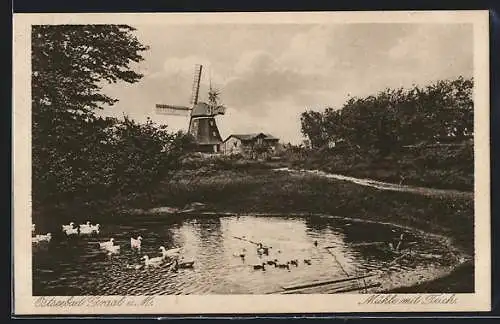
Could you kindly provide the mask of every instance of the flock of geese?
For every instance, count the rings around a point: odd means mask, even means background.
[[[285,269],[290,270],[291,266],[298,267],[300,263],[298,259],[293,259],[286,262],[279,262],[277,258],[271,259],[267,258],[269,259],[259,264],[255,264],[252,266],[254,270],[259,270],[266,271],[266,266],[272,266],[270,267]],[[269,256],[269,250],[273,247],[266,247],[261,243],[257,243],[257,254],[261,259],[263,255],[264,256]],[[232,256],[239,257],[243,260],[245,259],[247,250],[244,248],[238,253],[234,253]],[[311,265],[311,259],[304,259],[303,262],[307,265]],[[315,241],[313,246],[317,247],[318,243],[319,242]],[[277,253],[279,254],[282,252],[278,249]]]
[[[180,268],[192,268],[195,262],[191,260],[185,260],[183,256],[180,256],[181,248],[166,249],[163,245],[159,247],[160,256],[150,258],[148,255],[144,255],[141,259],[144,263],[131,265],[129,263],[126,267],[130,269],[139,269],[151,267],[166,266],[170,266],[171,270],[175,271]],[[61,226],[62,232],[68,237],[76,235],[91,235],[100,233],[100,224],[92,224],[89,220],[86,223],[77,225],[73,222]],[[254,270],[260,270],[265,271],[267,266],[290,270],[290,266],[298,267],[299,261],[296,259],[285,262],[279,262],[278,259],[274,258],[252,266]],[[120,253],[120,245],[115,244],[114,238],[111,238],[107,241],[101,242],[97,242],[99,249],[103,250],[109,256]],[[52,233],[40,234],[35,234],[35,224],[32,224],[32,243],[37,244],[43,242],[50,242],[52,238]],[[140,253],[143,238],[139,236],[136,238],[130,237],[130,248]],[[266,247],[261,243],[257,243],[257,254],[260,258],[263,256],[269,256],[269,251],[272,247]],[[244,247],[239,253],[234,253],[234,256],[239,257],[244,261],[247,251]],[[304,264],[311,265],[311,259],[303,259]],[[313,244],[317,246],[317,240]],[[282,253],[278,249],[277,253]]]
[[[187,261],[180,255],[181,251],[181,248],[173,248],[167,250],[164,246],[160,246],[159,249],[161,256],[151,258],[147,255],[144,255],[141,259],[145,263],[132,265],[127,265],[127,268],[132,269],[141,269],[145,267],[156,267],[162,265],[167,265],[171,267],[171,270],[175,271],[180,268],[192,268],[194,265],[194,261]],[[75,226],[73,222],[61,226],[63,233],[68,237],[75,235],[85,235],[100,234],[100,224],[92,225],[89,220],[86,223]],[[111,238],[107,241],[97,243],[100,249],[107,253],[108,256],[120,253],[120,245],[116,245],[114,238]],[[50,242],[52,238],[52,233],[42,234],[35,234],[36,225],[32,223],[32,244],[38,244],[44,242]],[[139,235],[137,238],[131,237],[130,240],[130,248],[135,251],[140,252],[143,238]]]
[[[36,244],[42,242],[50,242],[52,238],[52,234],[51,233],[41,234],[35,234],[35,224],[32,224],[31,233],[32,231],[32,243]]]
[[[62,225],[62,231],[68,236],[77,235],[81,235],[99,234],[100,230],[100,224],[92,225],[89,220],[85,224],[81,224],[75,227],[73,221],[68,225]],[[32,231],[32,243],[50,242],[52,238],[52,233],[40,234],[35,234],[36,229],[36,225],[32,223],[31,233]]]

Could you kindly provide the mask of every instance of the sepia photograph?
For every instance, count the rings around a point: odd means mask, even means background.
[[[13,135],[14,197],[13,232],[15,309],[24,314],[107,313],[173,313],[487,310],[490,304],[489,199],[489,147],[488,12],[467,12],[190,14],[62,14],[14,15],[14,96]]]

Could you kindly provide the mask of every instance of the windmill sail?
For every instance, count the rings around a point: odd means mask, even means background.
[[[161,114],[167,115],[171,115],[186,116],[190,114],[191,108],[190,108],[183,106],[172,105],[164,104],[156,104],[156,113]]]
[[[202,65],[196,65],[195,68],[195,72],[193,80],[192,91],[191,104],[195,105],[198,103],[198,99],[200,84],[202,69]]]

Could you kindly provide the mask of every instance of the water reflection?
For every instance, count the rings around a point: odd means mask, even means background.
[[[417,260],[405,258],[395,261],[395,255],[387,247],[391,238],[399,236],[398,230],[387,226],[343,221],[323,217],[222,217],[204,216],[179,219],[158,216],[149,219],[143,218],[127,219],[117,224],[109,223],[103,225],[99,236],[82,236],[69,238],[57,234],[49,244],[33,247],[33,283],[34,295],[62,295],[205,294],[261,294],[279,290],[284,286],[310,281],[345,277],[347,275],[362,274],[378,269],[401,271],[422,267],[427,262],[434,262],[446,259],[433,242],[422,240],[410,233],[405,233],[411,242],[416,242],[414,249],[431,257]],[[174,273],[167,267],[134,270],[131,266],[142,263],[141,256],[156,257],[160,255],[159,246],[167,248],[182,247],[184,259],[193,259],[195,263],[194,269],[181,269]],[[121,247],[120,254],[109,256],[102,252],[97,243],[109,240],[112,236]],[[130,249],[130,237],[143,236],[141,253]],[[257,246],[259,242],[269,247],[269,255],[257,254]],[[297,259],[286,268],[275,267],[272,263],[274,259],[280,265]],[[254,265],[266,263],[265,269],[254,269]]]

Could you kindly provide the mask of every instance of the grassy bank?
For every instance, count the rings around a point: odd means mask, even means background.
[[[468,191],[472,191],[474,187],[474,171],[473,144],[468,142],[460,145],[447,145],[419,146],[402,148],[384,157],[378,156],[376,152],[358,151],[349,148],[337,149],[330,149],[326,148],[308,152],[290,151],[283,153],[283,159],[289,167],[311,169],[318,169],[327,172],[362,178],[367,178],[395,183],[444,189],[452,189]]]
[[[469,262],[463,264],[458,267],[447,276],[439,278],[410,287],[403,287],[392,290],[391,293],[469,293],[474,291],[474,265]]]

